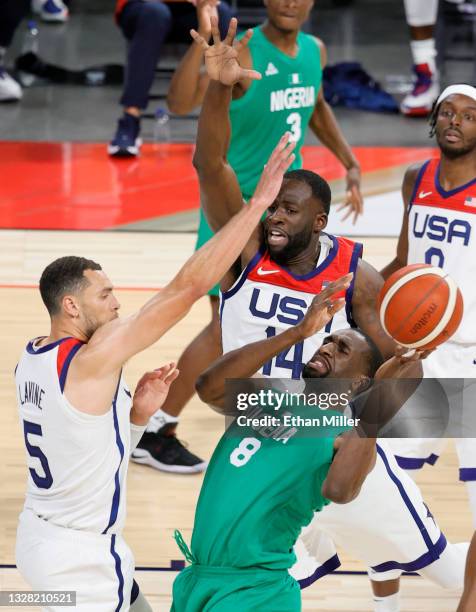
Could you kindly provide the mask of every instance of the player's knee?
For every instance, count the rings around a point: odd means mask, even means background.
[[[168,6],[162,2],[147,2],[143,4],[141,11],[140,19],[141,27],[148,30],[169,29],[172,24],[172,17],[171,12]]]

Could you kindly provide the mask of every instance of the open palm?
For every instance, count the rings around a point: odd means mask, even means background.
[[[213,45],[210,46],[207,41],[194,30],[191,30],[191,34],[195,41],[200,44],[205,53],[205,64],[208,75],[211,80],[218,81],[227,86],[231,86],[243,79],[261,79],[261,74],[256,71],[242,68],[239,63],[238,58],[240,52],[248,43],[252,35],[252,30],[248,30],[242,39],[234,44],[237,26],[237,21],[234,17],[231,21],[225,40],[221,41],[216,17],[211,17],[211,28],[213,40]]]

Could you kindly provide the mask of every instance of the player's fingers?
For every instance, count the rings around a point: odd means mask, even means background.
[[[176,380],[179,375],[180,371],[176,368],[175,369],[171,371],[165,379],[164,382],[168,385],[169,385],[175,380]]]
[[[190,33],[191,37],[195,40],[194,41],[198,43],[204,51],[205,51],[210,48],[209,44],[207,42],[196,30],[192,29],[191,28]]]
[[[351,272],[330,283],[316,296],[326,299],[342,289],[349,287],[352,281],[353,277],[353,273]]]
[[[174,369],[176,365],[173,361],[169,363],[156,370],[160,374],[159,378],[162,380],[166,380],[165,379],[170,372]]]
[[[278,167],[279,174],[283,174],[287,171],[294,161],[296,157],[295,154],[291,154],[286,158],[282,160],[281,161]]]
[[[240,80],[243,79],[261,80],[263,78],[262,77],[261,73],[255,70],[241,68],[240,71]]]
[[[328,313],[333,316],[338,312],[344,307],[346,302],[345,298],[340,298],[332,301],[331,305],[328,305]]]
[[[218,24],[218,20],[216,16],[211,16],[210,21],[211,27],[211,31],[214,45],[218,45],[221,44],[220,32],[219,31]],[[232,25],[233,18],[230,23],[230,27],[231,29]]]
[[[253,31],[252,29],[248,29],[242,38],[235,43],[235,49],[239,52],[248,44],[253,35]]]
[[[290,140],[291,133],[287,132],[280,138],[278,143],[274,149],[268,161],[267,167],[269,172],[274,172],[279,166],[282,162],[288,160],[292,151],[293,151],[295,147],[295,143]]]
[[[225,38],[223,42],[226,45],[232,46],[233,44],[234,39],[236,35],[237,25],[237,19],[235,18],[231,18],[229,26],[228,31]],[[216,21],[216,25],[218,31],[218,19],[214,18]],[[213,34],[213,29],[212,32]],[[219,32],[218,35],[219,37]],[[215,42],[215,37],[214,40]]]
[[[341,221],[344,221],[348,219],[353,213],[354,212],[352,208],[347,201],[345,204],[345,208],[347,208],[347,212],[346,213],[341,219]]]

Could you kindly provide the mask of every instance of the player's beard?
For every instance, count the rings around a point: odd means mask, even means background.
[[[307,366],[309,365],[305,364],[302,371],[302,377],[303,379],[310,378],[325,378],[329,376],[330,371],[328,371],[322,374],[323,375],[318,375],[316,371],[312,368],[311,368]]]
[[[293,236],[288,236],[288,242],[285,247],[278,251],[274,251],[272,246],[268,245],[267,238],[266,239],[266,245],[271,255],[272,260],[281,265],[285,265],[308,247],[312,239],[314,233],[312,228],[305,228],[301,231]]]
[[[439,136],[437,138],[438,145],[445,157],[451,160],[457,159],[468,155],[472,153],[476,150],[476,143],[474,142],[462,146],[458,148],[450,147],[443,139],[443,134],[441,137],[441,140]]]

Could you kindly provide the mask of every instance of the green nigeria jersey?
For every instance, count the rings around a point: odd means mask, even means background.
[[[291,423],[283,427],[282,416],[279,424],[253,428],[240,426],[236,419],[219,442],[209,463],[197,505],[191,547],[194,561],[201,565],[243,568],[256,566],[271,569],[288,569],[296,562],[293,547],[302,527],[312,520],[313,514],[329,502],[322,495],[321,488],[332,462],[334,439],[348,428],[339,423],[317,430],[296,426]],[[342,417],[342,413],[307,407],[302,411],[293,409],[293,416],[322,419],[322,415]],[[255,408],[254,417],[267,414],[260,408]]]
[[[243,97],[232,101],[230,109],[232,132],[228,156],[228,161],[236,173],[243,195],[247,200],[253,194],[265,164],[279,140],[286,131],[290,131],[297,144],[295,151],[296,157],[291,169],[302,168],[301,148],[304,142],[305,132],[310,121],[321,85],[322,75],[320,52],[316,39],[310,35],[299,32],[297,39],[298,53],[294,58],[283,53],[264,36],[261,27],[255,27],[249,45],[253,68],[262,74],[262,79],[253,81]]]

